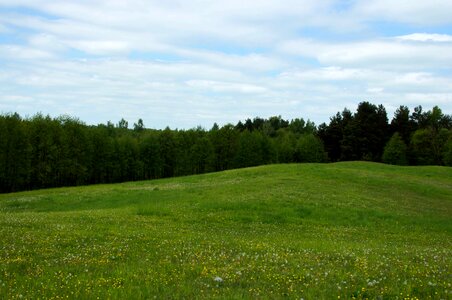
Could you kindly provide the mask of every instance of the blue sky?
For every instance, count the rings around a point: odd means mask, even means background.
[[[68,113],[90,124],[116,122],[124,117],[131,124],[142,118],[147,128],[191,128],[199,125],[210,128],[215,121],[221,125],[249,118],[279,115],[286,119],[303,117],[320,124],[345,107],[355,111],[358,102],[367,101],[386,106],[390,120],[398,105],[416,106],[421,104],[427,111],[437,104],[449,115],[452,110],[452,0],[413,1],[369,0],[318,0],[207,1],[83,0],[74,1],[16,0],[0,0],[0,113],[17,112],[24,116],[31,116],[38,112],[55,116]]]

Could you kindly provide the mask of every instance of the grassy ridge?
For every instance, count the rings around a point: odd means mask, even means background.
[[[275,165],[163,180],[36,191],[0,196],[0,298],[122,298],[239,298],[373,298],[421,298],[446,299],[452,297],[452,169],[441,167],[397,167],[371,163],[339,163],[329,164]]]

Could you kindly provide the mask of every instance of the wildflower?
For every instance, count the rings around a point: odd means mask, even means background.
[[[218,276],[217,275],[214,279],[215,282],[222,283],[223,281],[224,280],[220,277]]]

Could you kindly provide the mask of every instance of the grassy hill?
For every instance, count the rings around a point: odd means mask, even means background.
[[[326,299],[373,298],[446,299],[452,296],[452,167],[399,167],[360,162],[355,163],[274,165],[201,175],[152,181],[70,188],[64,188],[0,195],[0,298],[10,299],[113,298],[123,299],[150,298],[254,298]]]

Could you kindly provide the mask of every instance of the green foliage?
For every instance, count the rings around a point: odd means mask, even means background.
[[[338,113],[330,119],[330,124],[321,124],[317,130],[317,134],[323,142],[330,160],[334,161],[343,160],[358,160],[381,161],[383,152],[383,147],[392,135],[397,132],[404,142],[409,148],[407,152],[407,159],[409,164],[443,164],[443,145],[447,139],[444,132],[452,128],[452,116],[443,114],[440,108],[436,106],[430,111],[424,112],[421,106],[415,107],[411,115],[407,106],[400,106],[396,111],[390,125],[388,125],[385,108],[381,105],[377,106],[367,102],[363,102],[358,105],[356,113],[352,115],[350,111],[345,109],[342,114]]]
[[[118,122],[117,127],[117,128],[122,129],[128,129],[128,122],[124,119],[123,118]]]
[[[321,124],[317,129],[313,122],[298,118],[288,121],[279,116],[273,116],[267,119],[260,118],[248,119],[235,125],[227,124],[221,127],[215,124],[209,132],[200,127],[187,130],[172,130],[168,128],[161,130],[146,129],[141,118],[133,125],[133,129],[128,129],[128,122],[123,118],[115,125],[109,121],[106,125],[88,126],[78,119],[68,116],[53,118],[39,114],[23,120],[18,114],[0,114],[0,193],[39,188],[118,182],[197,174],[272,163],[317,162],[348,160],[381,161],[383,152],[383,146],[396,131],[408,146],[408,163],[413,164],[449,164],[449,149],[446,145],[452,128],[452,117],[443,114],[440,108],[435,106],[431,111],[424,112],[419,105],[410,116],[408,107],[400,106],[389,126],[384,107],[362,101],[353,115],[347,108],[331,118],[329,124]],[[385,161],[394,161],[388,157],[389,149]],[[403,158],[398,163],[406,164]]]
[[[159,138],[157,134],[150,133],[144,136],[140,145],[140,157],[143,164],[144,178],[153,179],[161,177],[162,171],[162,161],[161,154],[162,152],[160,148]]]
[[[417,164],[422,165],[432,165],[435,163],[435,159],[432,146],[433,134],[434,136],[433,130],[425,129],[418,129],[414,134],[411,141],[411,147]]]
[[[214,152],[215,169],[216,171],[231,169],[233,166],[233,160],[235,156],[239,135],[239,133],[232,125],[228,124],[219,129],[211,132],[210,134],[210,138],[212,141]]]
[[[445,146],[444,145],[443,161],[446,166],[452,166],[452,130],[449,130],[449,137],[447,142]]]
[[[140,132],[144,130],[145,128],[144,124],[142,119],[140,118],[137,123],[134,123],[134,131]]]
[[[26,135],[26,127],[19,115],[15,114],[13,115],[7,115],[3,118],[0,118],[0,192],[2,191],[2,187],[6,187],[5,191],[9,192],[23,189],[28,183],[29,171],[31,162],[30,159],[30,145]]]
[[[443,128],[438,131],[431,127],[417,130],[413,135],[411,142],[411,147],[416,163],[420,165],[442,165],[444,152],[444,146],[447,142],[450,134],[449,130]]]
[[[353,117],[350,111],[345,108],[342,114],[338,112],[335,116],[330,118],[330,122],[328,126],[324,123],[320,125],[318,131],[318,135],[324,143],[325,149],[328,153],[329,159],[335,162],[341,159],[341,157],[347,157],[352,154],[350,154],[346,145],[343,145],[345,130],[350,127],[347,125],[352,121]]]
[[[301,136],[298,141],[296,145],[295,156],[295,162],[309,162],[313,163],[326,162],[327,160],[327,154],[324,149],[322,141],[317,137],[313,134],[306,134]]]
[[[175,135],[175,132],[171,131],[168,126],[159,136],[160,154],[162,161],[162,177],[169,177],[174,175],[175,168],[176,164],[177,152],[179,149]]]
[[[80,121],[67,116],[58,119],[61,126],[61,151],[59,160],[58,160],[60,176],[60,182],[62,186],[73,185],[80,185],[86,182],[89,176],[88,170],[89,164],[89,155],[88,151],[93,151],[87,147],[88,142],[86,126]]]
[[[242,133],[238,141],[238,147],[234,159],[234,167],[238,168],[243,167],[255,166],[267,163],[269,158],[269,148],[270,146],[266,138],[260,133],[256,131],[250,132],[247,130]]]
[[[373,163],[348,163],[329,164],[296,164],[274,165],[193,176],[109,185],[53,189],[0,195],[0,299],[7,299],[252,299],[353,299],[396,299],[402,297],[413,299],[450,299],[450,276],[452,268],[452,174],[447,167],[420,167],[404,168]]]
[[[295,158],[296,142],[297,142],[296,135],[291,131],[279,131],[276,139],[275,140],[275,145],[277,161],[283,163],[288,163],[295,162]]]
[[[410,120],[409,111],[408,107],[404,106],[400,106],[396,111],[390,125],[390,130],[394,133],[398,133],[406,145],[410,142],[411,135],[415,128],[414,121]]]
[[[391,138],[386,145],[384,149],[384,154],[383,152],[382,160],[384,163],[396,165],[408,165],[407,154],[407,147],[403,140],[397,131]]]
[[[201,136],[198,141],[191,146],[190,151],[190,160],[192,164],[192,168],[189,174],[199,174],[207,172],[210,172],[214,170],[214,151],[213,146],[210,140],[205,136]]]
[[[30,123],[28,137],[32,147],[30,155],[31,164],[32,168],[30,173],[30,184],[32,188],[37,188],[59,186],[61,178],[60,175],[62,147],[62,127],[59,121],[51,119],[49,116],[45,117],[39,114],[34,116]]]
[[[388,121],[386,111],[382,105],[377,106],[367,102],[363,102],[358,105],[357,111],[352,120],[347,125],[344,130],[344,137],[341,144],[342,148],[342,160],[363,160],[380,161],[383,150],[387,137]]]

